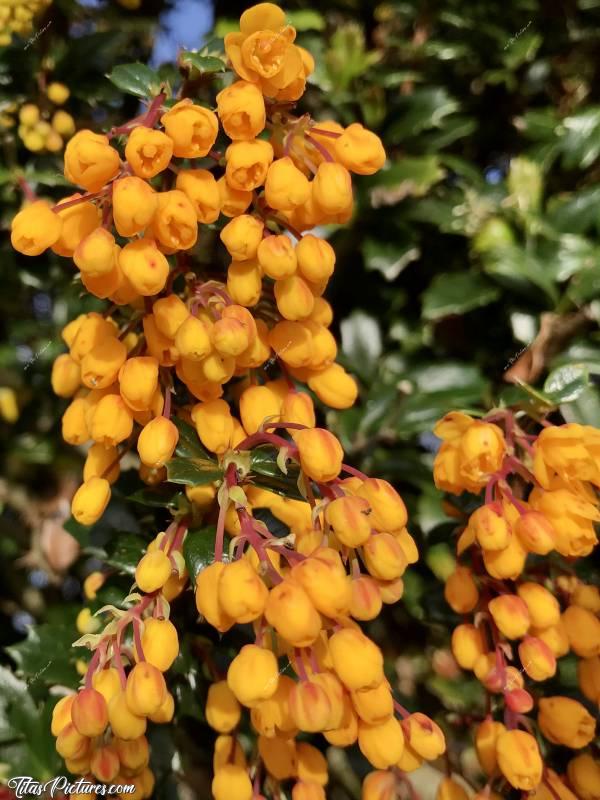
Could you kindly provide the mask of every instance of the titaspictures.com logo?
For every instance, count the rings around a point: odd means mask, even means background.
[[[55,798],[63,795],[86,794],[91,796],[120,795],[134,794],[135,790],[135,784],[96,784],[82,778],[73,782],[65,776],[58,776],[43,783],[39,782],[28,776],[16,776],[8,779],[6,786],[14,791],[15,797],[19,799],[31,796]]]

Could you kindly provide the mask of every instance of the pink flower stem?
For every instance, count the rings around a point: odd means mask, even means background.
[[[305,132],[305,138],[311,143],[324,159],[327,162],[333,163],[335,160],[325,146],[324,146],[314,138],[307,132]]]
[[[411,715],[409,711],[403,706],[398,702],[394,700],[394,709],[403,719],[407,719]]]
[[[92,658],[89,663],[85,678],[85,688],[87,689],[92,688],[92,682],[93,676],[98,666],[103,652],[106,646],[104,643],[100,643],[96,649]]]
[[[302,656],[302,649],[298,647],[294,648],[295,662],[295,669],[301,681],[308,681],[308,677],[306,671]]]
[[[141,629],[141,620],[137,618],[133,620],[133,626],[134,642],[138,661],[145,661],[145,658],[142,645],[140,629]]]
[[[116,668],[118,672],[123,690],[126,688],[127,681],[121,655],[121,639],[124,628],[120,627],[113,643],[113,655]]]
[[[65,209],[79,204],[97,199],[106,197],[112,189],[112,185],[108,185],[100,191],[92,193],[87,193],[78,198],[73,199],[66,202],[60,203],[52,207],[51,211],[58,212]]]
[[[20,176],[18,178],[18,183],[26,199],[31,202],[34,202],[38,199],[36,194],[24,177]]]
[[[330,131],[318,128],[319,127],[311,127],[310,130],[311,133],[331,138],[336,139],[340,138],[342,134],[338,132]]]
[[[236,446],[236,451],[248,450],[261,444],[271,444],[278,448],[285,447],[291,451],[297,453],[297,448],[289,441],[277,435],[259,431],[249,436]]]
[[[344,463],[342,465],[341,471],[358,478],[362,480],[367,480],[368,476],[364,473],[359,470]]]
[[[167,388],[164,403],[162,415],[164,417],[167,419],[170,419],[171,414],[172,392],[170,388]]]
[[[154,99],[150,105],[141,123],[143,127],[153,128],[156,123],[157,122],[161,112],[161,107],[166,98],[166,93],[161,91]]]

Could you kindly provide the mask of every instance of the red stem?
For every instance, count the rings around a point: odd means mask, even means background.
[[[34,202],[38,199],[36,194],[24,177],[18,176],[18,182],[20,187],[26,199],[30,201],[30,202]]]
[[[311,143],[324,159],[326,161],[331,163],[335,161],[333,157],[325,147],[307,132],[305,132],[305,138]]]

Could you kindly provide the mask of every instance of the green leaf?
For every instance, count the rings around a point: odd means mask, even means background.
[[[450,96],[444,87],[422,87],[413,91],[411,95],[400,98],[396,108],[396,118],[385,132],[385,141],[400,141],[416,136],[425,130],[433,128],[440,128],[445,118],[459,110],[459,103]]]
[[[172,508],[177,507],[179,498],[183,495],[180,491],[166,486],[158,487],[146,487],[135,492],[127,497],[128,500],[146,506],[156,508]]]
[[[571,402],[577,399],[589,386],[589,371],[587,366],[582,364],[573,364],[560,367],[552,371],[546,380],[544,386],[544,392],[557,404]]]
[[[71,516],[63,525],[64,530],[70,534],[78,541],[82,548],[89,546],[90,542],[91,526],[86,526],[76,521],[74,517]]]
[[[116,66],[107,76],[112,83],[124,92],[143,98],[152,97],[158,94],[160,90],[161,82],[157,73],[146,65],[137,62],[135,63],[125,64]]]
[[[577,113],[562,120],[561,130],[562,134],[561,147],[563,154],[562,164],[567,169],[576,169],[580,170],[589,168],[600,154],[600,105],[590,106]]]
[[[305,499],[300,492],[297,484],[299,473],[298,465],[288,463],[288,474],[284,475],[279,468],[277,461],[278,449],[267,445],[254,448],[251,455],[250,470],[253,476],[253,483],[262,488],[280,495],[290,497],[301,500]]]
[[[29,684],[40,681],[47,685],[58,684],[75,687],[78,683],[80,678],[75,669],[74,665],[76,650],[71,649],[71,644],[77,637],[77,632],[74,626],[45,623],[28,629],[27,637],[24,641],[6,648],[6,650],[16,663],[19,673],[25,676]]]
[[[420,248],[411,241],[407,242],[388,242],[375,239],[366,239],[362,249],[365,265],[368,270],[380,272],[387,281],[394,281],[409,264],[419,258],[421,254]]]
[[[188,530],[183,547],[183,553],[187,569],[190,575],[192,585],[194,585],[198,574],[201,570],[214,561],[214,555],[216,528],[215,526],[207,526],[202,528],[192,530]]]
[[[173,458],[167,464],[167,472],[168,480],[173,483],[195,486],[204,485],[218,480],[222,480],[223,476],[223,470],[216,465],[215,462],[202,459],[180,458]]]
[[[341,322],[341,336],[343,353],[361,377],[367,378],[373,375],[377,368],[378,361],[382,353],[382,336],[379,322],[375,317],[360,311],[356,311]]]
[[[104,560],[109,566],[113,566],[121,571],[131,575],[135,573],[136,567],[146,549],[147,543],[140,537],[134,534],[128,533],[117,533],[112,543]]]
[[[455,314],[463,314],[476,308],[488,305],[496,301],[500,294],[499,289],[477,273],[464,272],[455,274],[443,274],[436,276],[424,293],[422,315],[425,320],[434,321]]]
[[[172,420],[179,431],[179,440],[175,452],[177,456],[188,458],[200,458],[210,460],[210,456],[200,442],[196,429],[191,425],[179,417],[173,417]]]
[[[293,26],[298,31],[316,30],[321,31],[325,29],[326,23],[322,14],[315,10],[309,9],[304,9],[287,12],[288,23]]]
[[[198,51],[182,51],[179,56],[179,61],[182,66],[186,66],[198,71],[200,74],[209,73],[221,72],[226,70],[226,64],[222,59],[214,56],[201,55]]]
[[[393,193],[396,201],[410,195],[422,196],[434,185],[445,177],[446,172],[440,164],[437,155],[428,155],[424,156],[406,156],[383,169],[379,173],[364,181],[364,185],[378,188],[371,191],[377,202],[381,186]],[[391,203],[379,203],[375,205],[382,204],[390,205]]]
[[[573,401],[561,404],[560,411],[566,422],[571,423],[578,423],[582,425],[591,425],[596,427],[600,427],[600,396],[596,387],[589,386]]]
[[[552,275],[545,262],[518,246],[505,246],[484,254],[484,268],[487,273],[501,280],[513,289],[531,293],[531,285],[543,290],[552,302],[558,302],[558,292]]]

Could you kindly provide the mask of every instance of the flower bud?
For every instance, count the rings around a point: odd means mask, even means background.
[[[370,519],[372,527],[380,531],[393,531],[405,527],[408,518],[405,504],[400,496],[389,482],[381,479],[366,478],[356,493],[358,497],[364,497],[369,503],[371,507]]]
[[[221,197],[217,183],[212,173],[204,169],[183,169],[178,172],[176,183],[176,189],[182,191],[187,197],[193,206],[198,221],[204,224],[214,223],[219,217],[221,205]]]
[[[562,615],[562,620],[565,626],[571,649],[580,657],[587,658],[600,655],[600,620],[591,612],[586,609],[572,604]]]
[[[488,777],[492,777],[496,775],[498,770],[498,765],[496,751],[496,747],[499,736],[506,731],[504,724],[495,721],[489,717],[477,726],[475,734],[475,746],[478,760],[483,771]]]
[[[380,614],[383,602],[381,590],[378,582],[369,576],[362,575],[351,578],[351,583],[350,616],[357,620],[366,621],[374,619]]]
[[[173,568],[170,560],[166,554],[161,550],[156,550],[145,554],[136,567],[135,576],[136,583],[141,591],[148,594],[161,588],[166,582],[170,576]]]
[[[370,773],[365,777],[362,786],[361,800],[393,800],[397,797],[396,788],[396,776],[390,771],[380,771],[379,770]]]
[[[296,743],[294,739],[278,737],[270,738],[259,736],[258,741],[258,746],[259,754],[263,761],[267,771],[271,775],[277,780],[286,780],[294,776],[297,771]]]
[[[173,142],[173,155],[177,157],[190,158],[197,158],[206,156],[214,145],[218,132],[218,121],[216,115],[208,109],[193,103],[191,99],[185,98],[174,105],[160,118],[167,135]]]
[[[595,721],[582,704],[577,701],[566,697],[556,696],[539,698],[538,724],[543,735],[552,743],[575,749],[583,748],[591,742],[595,735]]]
[[[266,586],[247,560],[241,559],[225,565],[220,577],[218,586],[219,602],[224,612],[238,623],[248,623],[253,621],[263,614],[269,593]]]
[[[212,626],[222,633],[226,632],[234,624],[235,620],[228,616],[221,606],[218,595],[218,585],[225,566],[223,562],[214,562],[203,569],[197,576],[195,597],[197,610]]]
[[[543,763],[536,740],[531,734],[520,730],[510,730],[501,732],[497,739],[496,749],[498,765],[506,780],[516,789],[527,790],[533,789],[540,783],[542,776]]]
[[[54,737],[57,737],[64,728],[72,722],[71,717],[71,709],[76,696],[75,694],[63,696],[53,708],[51,726],[51,732]]]
[[[53,114],[51,124],[54,131],[64,138],[70,138],[75,132],[75,123],[73,118],[70,114],[63,110],[59,109]]]
[[[229,405],[226,401],[219,399],[196,404],[192,410],[192,418],[201,442],[211,452],[221,454],[231,447],[231,441],[234,431],[233,420]]]
[[[238,80],[217,94],[217,113],[223,128],[228,137],[234,141],[243,140],[252,140],[264,129],[266,120],[265,104],[262,93],[256,84],[243,80]]]
[[[179,653],[179,642],[176,628],[170,620],[157,618],[144,619],[144,627],[141,639],[143,652],[145,660],[162,672],[166,672],[171,666]]]
[[[205,711],[206,720],[212,728],[220,733],[228,733],[235,729],[239,723],[241,716],[241,709],[238,701],[225,680],[210,684]]]
[[[145,733],[146,727],[146,717],[141,715],[135,714],[131,711],[128,705],[125,691],[123,689],[113,696],[108,705],[108,715],[109,721],[113,734],[120,739],[128,740],[137,739]]]
[[[515,525],[515,530],[523,545],[528,551],[540,555],[545,555],[555,548],[556,535],[553,527],[550,521],[541,513],[537,511],[528,511],[520,516]]]
[[[310,479],[320,482],[328,482],[338,476],[342,466],[343,450],[337,438],[323,427],[296,431],[295,440],[298,450],[301,468]]]
[[[292,575],[293,579],[300,583],[309,596],[316,609],[325,616],[334,619],[348,614],[351,600],[351,591],[350,582],[340,556],[338,552],[330,548],[322,547],[313,552],[311,556],[298,564],[293,568]]]
[[[333,363],[317,372],[309,374],[308,381],[309,387],[325,405],[337,409],[343,409],[351,407],[355,402],[358,395],[358,389],[355,379],[345,371],[341,365]],[[316,297],[315,302],[320,299]]]
[[[90,771],[100,782],[111,784],[119,773],[120,765],[120,761],[115,747],[111,745],[105,745],[95,748],[90,760]]]
[[[77,363],[81,363],[82,359],[95,347],[110,338],[115,338],[115,329],[112,323],[93,311],[83,319],[76,332],[70,347],[70,355]]]
[[[115,667],[108,667],[100,670],[93,675],[92,682],[93,688],[103,696],[108,706],[113,697],[121,691],[121,682],[119,673]]]
[[[438,725],[432,720],[424,714],[418,712],[409,715],[404,724],[407,735],[407,742],[417,754],[429,761],[433,760],[446,751],[446,746],[444,734]]]
[[[269,235],[262,239],[258,246],[257,253],[257,260],[264,273],[269,277],[277,280],[291,276],[296,272],[297,264],[297,257],[293,246],[289,237],[283,234],[279,235]]]
[[[142,716],[146,716],[156,713],[164,701],[167,691],[163,675],[157,668],[148,662],[140,662],[134,666],[127,678],[126,691],[127,704],[132,713]]]
[[[531,582],[526,582],[517,585],[517,592],[519,596],[526,604],[531,620],[531,625],[535,627],[546,628],[557,624],[560,620],[560,606],[556,597],[544,587],[539,584]]]
[[[173,155],[173,142],[167,135],[160,131],[143,126],[138,126],[132,130],[128,137],[127,143],[125,147],[125,156],[134,174],[140,178],[148,180],[154,177],[167,168]]]
[[[119,372],[127,357],[126,347],[120,340],[114,337],[108,337],[94,346],[83,358],[81,362],[81,374],[82,382],[88,387],[94,389],[102,389],[111,386],[117,378]]]
[[[290,692],[288,700],[291,716],[295,724],[300,730],[308,732],[318,732],[326,729],[331,715],[331,702],[325,690],[318,684],[309,680],[297,682]]]
[[[359,718],[364,722],[370,725],[378,725],[382,724],[390,718],[394,712],[394,707],[393,698],[389,684],[384,679],[379,685],[371,689],[356,691],[351,692],[351,698],[354,709]]]
[[[56,742],[56,749],[59,755],[65,759],[79,759],[89,753],[90,738],[80,733],[73,723],[69,723],[59,732]]]
[[[133,428],[133,418],[131,412],[119,394],[108,394],[99,400],[93,415],[90,428],[91,438],[96,442],[109,446],[113,446],[126,439],[131,435]]]
[[[590,753],[584,753],[577,756],[570,761],[567,767],[567,773],[569,781],[576,793],[578,798],[582,800],[597,800],[598,794],[597,788],[600,784],[600,761],[594,759]]]
[[[281,419],[286,422],[303,425],[309,428],[315,427],[316,421],[314,406],[311,396],[308,393],[296,391],[290,391],[285,395],[281,409]],[[293,436],[295,433],[295,429],[289,427],[288,432]]]
[[[252,707],[262,700],[268,699],[276,692],[279,678],[279,672],[276,657],[272,652],[256,645],[251,644],[244,646],[230,664],[227,675],[227,684],[240,703],[248,707]]]
[[[246,307],[251,307],[257,304],[260,298],[262,290],[262,280],[259,266],[254,258],[246,261],[233,261],[230,265],[227,272],[227,291],[234,302]]]
[[[378,171],[385,164],[386,154],[381,139],[374,133],[366,129],[359,123],[352,123],[344,131],[340,137],[333,140],[333,148],[337,160],[352,172],[362,175],[371,175]]]
[[[502,516],[501,511],[490,504],[481,506],[473,512],[469,521],[469,527],[472,529],[479,544],[483,549],[490,550],[497,550],[502,549],[508,545],[511,532],[506,519]]]
[[[115,739],[115,744],[121,765],[126,769],[137,772],[145,767],[149,762],[149,747],[148,742],[145,736],[141,735],[140,737],[130,740]]]
[[[246,769],[234,764],[227,764],[216,773],[213,778],[211,788],[212,794],[215,800],[252,800],[253,794],[253,789],[251,781]]]
[[[116,149],[110,146],[107,136],[84,129],[79,131],[71,138],[66,147],[64,157],[64,174],[68,181],[84,188],[89,192],[97,192],[118,173],[120,165],[119,155]]]
[[[163,701],[156,712],[152,713],[148,717],[151,721],[157,724],[166,724],[172,721],[174,714],[174,698],[167,690]]]
[[[584,608],[591,612],[596,614],[600,613],[600,588],[594,585],[579,583],[575,588],[570,599],[571,604]]]
[[[100,226],[100,211],[92,202],[86,201],[67,206],[68,202],[82,197],[77,193],[62,200],[66,208],[61,208],[61,204],[56,205],[56,212],[62,223],[58,239],[51,245],[51,249],[57,254],[66,257],[72,257],[80,243],[93,231]]]
[[[257,218],[248,214],[243,214],[234,218],[220,231],[220,238],[234,261],[247,261],[256,257],[258,247],[263,237],[264,223]]]
[[[394,766],[401,758],[405,742],[404,736],[401,725],[396,718],[392,716],[380,725],[370,725],[360,720],[358,724],[358,742],[361,752],[376,769],[384,769]]]
[[[345,628],[334,632],[329,641],[329,649],[334,669],[339,678],[350,691],[356,691],[364,689],[372,689],[379,685],[384,678],[383,669],[383,657],[379,648],[366,636],[360,631],[349,628]]]
[[[309,281],[317,283],[327,279],[333,274],[336,257],[332,246],[326,240],[311,234],[306,234],[298,242],[295,249],[299,271],[302,277]]]
[[[600,705],[600,656],[584,659],[579,659],[577,667],[578,682],[581,690],[585,697],[593,703]]]
[[[265,140],[255,139],[254,140],[233,142],[226,150],[226,179],[231,188],[241,191],[251,191],[262,185],[265,181],[269,167],[273,159],[273,149],[271,144]]]
[[[480,630],[476,626],[469,624],[462,624],[453,629],[451,646],[454,657],[461,668],[471,670],[474,668],[475,663],[480,656],[485,653],[485,645],[483,637]]]
[[[362,550],[364,561],[368,571],[372,576],[381,580],[393,580],[403,576],[408,564],[405,554],[397,540],[390,533],[374,533],[363,546]]]
[[[501,550],[489,550],[483,551],[483,558],[485,567],[487,571],[491,576],[500,580],[516,580],[521,574],[524,568],[527,555],[527,551],[523,547],[518,536],[512,536],[507,547]]]
[[[224,174],[217,182],[221,204],[221,213],[227,217],[235,217],[245,212],[252,201],[252,191],[243,191],[237,190],[230,186]]]
[[[249,386],[242,393],[239,400],[240,416],[243,427],[248,435],[256,433],[265,421],[279,421],[281,412],[281,399],[268,386]]]
[[[159,468],[165,465],[172,457],[179,439],[179,431],[172,421],[163,416],[157,416],[145,425],[140,433],[137,444],[137,449],[142,463],[151,468]]]
[[[306,282],[296,274],[289,277],[280,279],[275,282],[274,291],[277,307],[282,317],[289,320],[294,321],[306,319],[312,311],[314,304],[314,296]]]
[[[169,273],[169,264],[164,254],[160,252],[153,240],[144,238],[129,242],[119,253],[119,264],[124,274],[136,291],[143,296],[149,296],[159,293],[165,286]]]
[[[115,241],[113,235],[104,228],[96,228],[80,241],[73,255],[73,260],[82,273],[82,277],[89,278],[98,278],[102,276],[108,276],[115,268]]]
[[[51,383],[53,391],[57,396],[66,398],[72,397],[80,386],[81,382],[81,371],[79,365],[69,354],[65,353],[58,356],[55,360],[52,367]]]
[[[81,485],[73,497],[71,505],[71,512],[74,518],[82,525],[92,525],[101,517],[109,502],[111,494],[110,483],[103,478],[97,477],[92,477]]]
[[[292,800],[326,800],[326,795],[322,786],[314,782],[302,781],[300,780],[293,785],[291,796]]]
[[[358,737],[358,717],[354,711],[350,700],[347,694],[342,694],[342,716],[337,728],[325,731],[323,734],[326,740],[331,744],[337,747],[348,747],[354,744]],[[319,676],[315,675],[313,681]]]
[[[267,620],[277,631],[281,636],[296,647],[307,647],[314,643],[321,631],[321,619],[307,592],[297,582],[286,579],[273,588],[270,592],[265,609],[265,615]]]
[[[54,105],[62,105],[66,102],[70,95],[68,87],[61,83],[57,82],[52,82],[47,86],[46,93],[48,98]]]
[[[349,172],[342,164],[325,161],[319,165],[317,172],[312,183],[312,189],[314,198],[319,207],[327,214],[334,215],[344,212],[352,203],[353,199],[351,178]]]
[[[502,634],[510,639],[515,639],[520,638],[526,634],[531,624],[531,620],[527,606],[523,600],[516,595],[506,594],[495,598],[488,603],[488,609],[496,625]]]
[[[99,736],[103,733],[108,723],[108,714],[106,702],[102,694],[92,688],[87,688],[79,691],[74,700],[71,709],[71,718],[74,725],[81,735],[91,738]]]
[[[285,156],[272,162],[268,169],[265,182],[265,196],[268,206],[277,210],[287,211],[305,205],[311,194],[311,186],[306,176],[295,165],[290,157]]]
[[[117,448],[113,447],[107,448],[100,444],[95,444],[90,447],[87,454],[83,472],[83,480],[86,482],[93,478],[105,478],[111,484],[117,480],[120,474],[119,455]]]
[[[116,229],[121,236],[130,237],[142,232],[149,226],[157,206],[157,195],[153,188],[144,180],[139,177],[127,176],[114,182],[113,186],[112,205],[113,217]]]
[[[153,235],[168,252],[172,252],[176,250],[188,250],[196,243],[198,232],[198,227],[195,209],[191,202],[183,191],[177,189],[159,193],[157,197],[157,208],[151,223],[151,228]]]
[[[458,614],[466,614],[471,612],[476,607],[479,600],[479,591],[473,577],[471,570],[467,567],[457,566],[454,571],[448,578],[445,585],[444,592],[445,599],[453,610]]]
[[[86,413],[88,409],[88,405],[85,399],[80,397],[73,400],[64,412],[62,419],[62,436],[65,442],[74,445],[82,444],[87,441],[90,437],[89,431],[86,420]]]
[[[127,359],[121,368],[118,375],[120,392],[123,399],[132,411],[144,411],[150,407],[158,387],[158,361],[152,356],[138,356]]]
[[[16,214],[11,223],[11,242],[14,249],[25,255],[32,256],[39,255],[56,243],[60,236],[63,222],[60,216],[52,210],[48,202],[43,200],[37,200],[24,208]]]
[[[270,345],[284,363],[291,367],[303,367],[310,361],[312,354],[312,338],[310,333],[304,326],[299,323],[287,321],[280,321],[270,331],[268,340]]]

